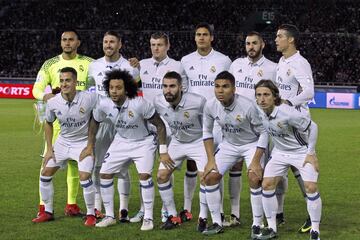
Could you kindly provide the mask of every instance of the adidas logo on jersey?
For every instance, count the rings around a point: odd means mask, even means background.
[[[110,112],[108,116],[109,117],[113,117],[113,116]]]
[[[148,71],[146,71],[142,74],[147,75],[149,74]]]
[[[99,72],[97,76],[103,76],[102,72]]]
[[[57,117],[58,116],[62,115],[61,111],[58,111],[57,113]]]
[[[168,117],[168,114],[166,113],[163,115],[166,117]]]
[[[242,69],[240,69],[239,68],[238,73],[242,73]]]
[[[190,70],[194,70],[194,67],[192,66],[188,69]]]
[[[215,120],[219,120],[221,119],[217,116],[216,115]]]

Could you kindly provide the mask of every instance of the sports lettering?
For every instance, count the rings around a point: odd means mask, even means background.
[[[174,129],[175,130],[186,130],[194,127],[194,124],[192,123],[187,124],[180,121],[174,121],[169,124],[170,128]]]
[[[115,128],[130,129],[137,129],[139,126],[136,124],[128,124],[126,121],[122,120],[118,120],[118,121],[115,126],[117,127]]]
[[[197,80],[199,81],[195,80],[190,80],[190,86],[214,86],[214,81],[207,81]]]
[[[143,81],[142,86],[142,88],[145,89],[145,88],[158,89],[162,89],[162,84],[158,83],[144,83]]]
[[[8,95],[29,95],[30,93],[30,87],[1,87],[0,85],[0,93],[2,93]]]

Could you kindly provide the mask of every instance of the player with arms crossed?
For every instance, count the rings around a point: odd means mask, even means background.
[[[171,229],[177,226],[182,221],[177,216],[172,185],[170,181],[170,176],[176,168],[179,168],[184,160],[190,161],[191,160],[196,162],[199,176],[201,178],[203,174],[203,170],[206,163],[206,154],[202,139],[202,119],[203,109],[206,101],[204,97],[193,93],[183,93],[182,80],[180,75],[174,71],[166,73],[163,79],[163,93],[156,96],[154,100],[154,105],[158,113],[167,121],[172,133],[172,139],[168,147],[169,154],[173,162],[169,163],[165,162],[160,162],[159,170],[157,175],[159,192],[163,202],[169,214],[167,221],[163,225],[162,229]],[[198,229],[201,233],[206,227],[206,222],[208,210],[205,197],[205,186],[201,183],[199,196],[200,200],[200,207],[199,224]]]
[[[94,60],[89,67],[89,81],[96,85],[96,93],[102,96],[107,96],[103,84],[104,79],[106,72],[115,69],[128,70],[134,78],[137,78],[139,74],[137,69],[131,67],[129,61],[124,58],[119,52],[122,46],[121,36],[116,31],[108,31],[104,34],[103,41],[103,45],[104,57]],[[96,189],[95,206],[97,217],[103,217],[101,210],[102,203],[100,193],[100,182],[99,173],[103,159],[114,137],[115,133],[114,125],[109,121],[103,121],[100,125],[97,134],[97,139],[95,146],[95,167],[93,176]],[[130,179],[128,171],[116,175],[118,178],[118,188],[120,204],[119,213],[119,218],[120,222],[129,222],[128,211],[128,207],[130,187]]]
[[[95,226],[100,227],[107,227],[116,223],[114,216],[114,191],[113,180],[114,174],[125,169],[127,170],[130,164],[134,162],[138,172],[144,205],[145,210],[143,223],[141,229],[145,231],[153,229],[154,186],[151,175],[153,168],[156,146],[153,136],[147,127],[147,121],[156,126],[160,145],[160,159],[164,162],[171,162],[166,146],[166,130],[164,124],[152,105],[141,97],[136,97],[138,88],[136,82],[128,72],[116,69],[106,73],[104,84],[105,90],[110,97],[101,97],[94,111],[94,117],[90,125],[90,130],[88,144],[82,153],[82,156],[87,156],[92,154],[95,143],[95,136],[100,122],[108,118],[115,124],[116,134],[105,156],[100,172],[100,179],[101,195],[107,215]]]
[[[275,41],[278,52],[281,52],[283,56],[280,58],[277,69],[276,78],[276,83],[284,103],[288,104],[289,106],[293,106],[298,110],[306,113],[310,116],[310,112],[307,103],[313,99],[314,95],[314,82],[311,67],[307,60],[303,57],[297,49],[297,46],[299,42],[299,31],[296,26],[289,24],[282,24],[278,29]],[[304,187],[304,183],[298,170],[293,165],[291,169],[295,176],[306,201],[307,199],[306,191]],[[301,233],[309,232],[311,228],[310,216],[304,223],[298,230]]]
[[[206,197],[209,209],[211,213],[213,224],[204,231],[203,234],[210,235],[223,232],[220,209],[221,203],[221,196],[219,188],[219,184],[226,171],[227,171],[237,162],[244,159],[249,170],[248,173],[251,196],[251,201],[253,217],[253,222],[251,232],[252,239],[256,239],[256,237],[260,232],[260,225],[262,220],[263,210],[261,202],[261,179],[262,171],[261,167],[264,163],[263,153],[268,144],[268,137],[261,123],[255,104],[250,100],[235,93],[235,78],[231,73],[224,71],[217,75],[215,81],[215,92],[216,98],[207,102],[204,111],[203,138],[208,160],[204,173],[206,188]],[[214,146],[213,133],[214,122],[218,122],[223,134],[223,139],[214,155],[213,150]]]
[[[90,84],[87,79],[88,71],[88,67],[92,59],[86,56],[78,54],[77,50],[81,43],[78,33],[74,30],[65,30],[61,36],[61,47],[63,51],[61,54],[45,61],[38,73],[37,78],[32,91],[33,95],[37,100],[45,102],[45,103],[57,93],[60,85],[59,80],[59,73],[62,68],[67,67],[73,67],[77,72],[77,83],[76,90],[86,90]],[[77,194],[78,194],[79,179],[77,165],[76,161],[68,160],[67,175],[67,190],[68,188],[67,203],[65,209],[65,215],[72,216],[76,216],[80,215],[80,209],[76,203]],[[54,143],[60,131],[60,126],[57,120],[53,124],[53,143]],[[39,209],[39,213],[44,212],[44,207],[43,202],[40,201]],[[54,93],[49,93],[45,94],[45,88],[49,85]],[[44,147],[44,154],[46,150],[46,146]],[[45,112],[39,108],[38,110]]]
[[[261,80],[255,87],[257,103],[262,110],[261,117],[264,127],[271,137],[274,144],[274,148],[271,154],[271,160],[266,164],[262,185],[263,189],[262,198],[264,210],[267,220],[268,226],[258,237],[258,239],[271,239],[277,237],[276,213],[277,203],[275,195],[275,187],[284,174],[286,174],[290,166],[296,167],[299,171],[303,179],[307,197],[307,209],[311,219],[311,224],[310,239],[319,240],[319,226],[321,217],[322,203],[318,190],[317,183],[319,172],[318,160],[315,151],[318,129],[316,123],[311,120],[308,114],[298,111],[294,108],[285,104],[281,104],[279,90],[271,80]]]
[[[82,150],[87,144],[88,130],[90,120],[92,115],[92,111],[96,103],[96,95],[83,91],[76,91],[77,81],[77,73],[74,68],[66,67],[60,70],[60,84],[61,92],[54,97],[48,100],[46,112],[45,133],[47,148],[44,158],[43,168],[40,177],[40,191],[45,207],[45,211],[40,213],[37,217],[32,220],[35,223],[39,223],[53,220],[53,206],[54,188],[52,179],[58,169],[66,166],[66,162],[70,159],[77,161],[79,168],[79,176],[87,209],[87,216],[84,224],[87,226],[95,226],[96,221],[94,208],[95,194],[95,188],[91,178],[91,174],[93,170],[94,160],[92,156],[81,159],[80,154]],[[53,122],[58,118],[60,125],[60,133],[54,144],[52,144],[53,134]]]

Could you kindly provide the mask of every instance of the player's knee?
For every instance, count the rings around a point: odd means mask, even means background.
[[[79,177],[80,181],[84,181],[90,178],[91,178],[91,173],[87,172],[85,172],[79,171]]]
[[[149,179],[150,177],[151,179],[151,175],[147,173],[139,173],[139,179],[144,181]]]
[[[53,176],[55,173],[57,169],[58,168],[50,168],[46,167],[42,169],[41,174],[43,176]]]
[[[252,188],[259,188],[261,185],[261,180],[255,173],[250,171],[248,174],[249,186]]]
[[[304,182],[305,189],[306,193],[314,193],[318,191],[317,184],[318,183],[312,182]]]
[[[230,172],[233,171],[242,171],[243,163],[243,161],[240,161],[236,163],[230,170]]]
[[[171,172],[166,170],[159,170],[157,174],[157,182],[161,184],[166,182],[169,181],[171,174]]]
[[[197,171],[197,169],[196,162],[192,160],[187,160],[187,170],[193,172]]]
[[[107,174],[101,173],[100,175],[100,179],[112,179],[113,178],[113,174]]]
[[[219,183],[222,177],[222,175],[216,172],[212,172],[208,174],[205,179],[205,185],[210,185],[208,186],[214,185]]]
[[[273,178],[264,178],[262,182],[262,189],[265,190],[271,190],[275,189],[275,179]]]

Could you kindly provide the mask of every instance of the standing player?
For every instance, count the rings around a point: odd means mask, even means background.
[[[183,91],[187,91],[187,79],[180,62],[173,59],[168,56],[168,51],[170,47],[169,37],[164,32],[156,32],[151,35],[150,41],[150,45],[152,56],[153,57],[141,60],[139,65],[140,71],[140,76],[142,84],[142,90],[144,98],[148,101],[152,103],[154,98],[159,94],[162,94],[162,80],[165,74],[170,71],[174,71],[181,75],[182,79]],[[195,192],[197,171],[195,163],[192,161],[187,161],[187,171],[184,178],[184,209],[188,209],[191,210],[191,203],[194,192]],[[144,210],[141,202],[141,209],[134,217],[129,220],[132,222],[138,222],[142,219]],[[180,214],[184,220],[191,220],[191,213],[183,210]],[[163,206],[162,211],[162,221],[165,222],[168,216],[167,210]],[[167,125],[166,121],[164,125]]]
[[[311,67],[307,60],[302,56],[297,49],[297,45],[299,40],[299,31],[296,26],[288,24],[283,24],[278,29],[275,41],[277,47],[277,51],[281,52],[283,56],[280,58],[277,69],[276,78],[276,83],[279,89],[281,98],[284,99],[284,103],[294,107],[301,112],[306,112],[310,117],[310,112],[307,103],[313,99],[314,95],[314,82]],[[305,199],[307,199],[303,181],[300,172],[293,165],[291,168],[298,182]],[[310,231],[311,227],[311,222],[309,217],[301,227],[298,232],[303,233]]]
[[[285,104],[281,104],[281,100],[279,94],[279,90],[271,80],[261,80],[255,87],[257,103],[262,110],[261,118],[265,128],[273,140],[274,148],[271,154],[271,159],[267,164],[265,168],[263,181],[262,185],[263,189],[262,198],[264,209],[268,224],[268,228],[264,229],[258,239],[271,239],[277,237],[276,215],[277,201],[275,195],[275,188],[278,182],[287,171],[290,166],[293,166],[300,171],[305,186],[307,198],[307,209],[311,219],[311,226],[310,239],[319,240],[319,226],[321,217],[322,203],[317,186],[317,182],[319,171],[318,160],[315,151],[315,147],[317,139],[317,126],[310,118],[306,112],[300,112],[293,108]]]
[[[264,163],[263,154],[268,142],[268,138],[259,118],[255,103],[248,99],[239,95],[235,94],[235,79],[233,75],[226,71],[217,74],[215,81],[215,92],[216,98],[207,102],[204,111],[204,115],[203,138],[208,160],[204,173],[206,188],[206,198],[213,222],[213,225],[206,229],[202,234],[211,235],[223,232],[220,208],[221,204],[221,196],[219,188],[219,184],[225,172],[229,170],[235,163],[242,159],[245,160],[249,170],[249,182],[251,194],[251,200],[253,219],[251,234],[252,239],[256,239],[256,235],[260,233],[260,225],[262,220],[263,210],[261,202],[261,167]],[[221,127],[223,138],[214,157],[213,151],[214,147],[213,128],[216,121]]]
[[[157,176],[159,192],[163,202],[169,214],[169,216],[162,229],[171,229],[177,226],[182,221],[177,216],[177,212],[175,207],[174,194],[170,178],[175,168],[179,168],[184,160],[191,161],[195,161],[200,179],[203,174],[203,170],[206,163],[206,154],[202,140],[202,121],[203,109],[206,101],[204,97],[193,93],[184,93],[182,90],[182,80],[180,75],[173,71],[165,74],[162,83],[163,89],[163,93],[156,96],[154,100],[154,105],[156,110],[167,122],[172,133],[172,138],[168,148],[170,157],[174,161],[174,165],[165,162],[161,162]],[[207,214],[208,210],[205,195],[205,186],[201,183],[199,192],[200,204],[199,224],[198,229],[201,233],[206,228]]]
[[[99,123],[108,118],[115,126],[116,134],[107,152],[100,171],[100,177],[101,195],[107,215],[95,226],[100,227],[106,227],[115,224],[114,213],[114,194],[113,177],[116,172],[127,170],[131,162],[134,162],[139,175],[142,197],[144,205],[144,218],[141,230],[149,230],[153,229],[154,184],[151,177],[154,161],[156,146],[153,135],[146,125],[148,121],[156,127],[159,139],[160,147],[159,146],[160,161],[172,164],[172,161],[167,153],[166,140],[166,130],[164,124],[152,105],[141,97],[136,97],[138,88],[135,81],[128,72],[115,69],[106,73],[104,84],[105,90],[110,97],[101,97],[94,112],[94,117],[90,125],[88,146],[83,151],[82,156],[92,155],[95,142],[95,135],[97,131]]]
[[[214,28],[209,24],[204,22],[198,24],[195,29],[195,39],[197,50],[183,57],[181,60],[182,65],[188,78],[188,91],[199,94],[209,100],[215,97],[214,92],[214,80],[217,74],[225,70],[228,70],[231,64],[231,61],[229,57],[213,49],[212,44],[214,37]],[[234,195],[239,195],[238,183],[239,179],[239,171],[234,172],[230,172],[230,176],[232,176],[236,179],[237,183],[231,188],[235,191]],[[214,129],[215,145],[217,145],[222,139],[220,127],[216,124]],[[236,183],[230,177],[230,184]],[[223,210],[221,210],[222,214]]]
[[[83,193],[87,210],[87,216],[84,224],[87,226],[95,226],[96,222],[94,206],[95,196],[95,188],[91,178],[91,174],[94,166],[94,160],[92,156],[81,159],[80,154],[82,150],[87,144],[88,130],[89,123],[92,115],[92,110],[95,106],[96,102],[96,95],[83,91],[76,91],[77,81],[77,73],[75,69],[70,67],[66,67],[60,70],[60,83],[61,93],[52,98],[48,102],[46,111],[45,136],[47,147],[44,157],[44,161],[39,183],[42,200],[45,206],[45,211],[40,213],[37,217],[32,220],[35,223],[39,223],[54,220],[53,200],[54,194],[54,188],[52,180],[53,176],[58,169],[66,166],[66,162],[70,159],[77,161],[79,168],[80,183],[83,188]],[[54,144],[52,143],[53,135],[53,122],[58,119],[60,126],[60,133]]]
[[[130,66],[130,64],[119,52],[122,46],[121,37],[116,31],[108,31],[104,34],[103,41],[103,45],[104,57],[98,59],[92,62],[89,67],[89,80],[95,84],[96,89],[96,93],[103,96],[107,96],[103,84],[104,79],[106,72],[112,69],[128,70],[134,78],[138,78],[138,70]],[[96,161],[94,173],[94,180],[96,188],[96,198],[95,205],[97,216],[102,216],[101,211],[100,181],[99,177],[99,173],[103,159],[115,135],[115,130],[112,123],[104,121],[100,125],[97,135],[97,139],[95,147],[95,161]],[[119,218],[121,222],[129,222],[128,211],[128,207],[130,187],[130,181],[128,172],[126,172],[117,175],[118,179],[118,188],[120,204]]]
[[[263,54],[263,50],[265,46],[265,43],[260,33],[253,31],[247,34],[245,41],[245,48],[247,56],[243,58],[236,59],[230,66],[229,72],[233,74],[235,78],[236,88],[236,93],[249,99],[255,101],[255,89],[254,91],[255,84],[264,78],[275,81],[276,71],[276,66],[277,64],[267,59]],[[240,218],[240,194],[242,187],[241,170],[242,172],[242,161],[235,165],[235,167],[231,169],[230,178],[230,183],[231,203],[231,214],[229,224],[230,226],[236,224],[238,219]],[[236,182],[236,171],[238,171],[237,175],[240,180]],[[235,188],[232,191],[231,188]]]
[[[38,100],[46,102],[55,95],[52,93],[45,94],[44,92],[46,87],[49,85],[54,93],[57,91],[60,85],[59,80],[59,73],[62,68],[67,67],[73,67],[77,72],[77,90],[85,90],[88,86],[87,75],[88,77],[88,67],[92,59],[86,56],[78,54],[77,50],[81,42],[78,33],[74,30],[65,30],[61,36],[61,47],[63,51],[60,55],[54,57],[44,62],[37,76],[37,78],[32,91],[34,97]],[[67,177],[67,185],[68,189],[67,202],[65,209],[65,214],[71,216],[76,216],[80,214],[80,209],[76,203],[77,194],[78,194],[79,179],[77,165],[76,161],[68,160]],[[57,120],[53,124],[53,143],[60,132],[60,126]],[[44,207],[43,202],[40,201],[39,209],[39,213],[44,212]],[[46,146],[44,152],[46,151]]]

